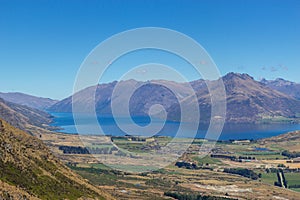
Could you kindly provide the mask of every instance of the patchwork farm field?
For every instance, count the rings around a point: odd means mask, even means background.
[[[200,194],[204,196],[213,196],[217,198],[242,199],[299,199],[300,194],[297,187],[300,183],[300,174],[297,163],[287,163],[293,159],[281,153],[285,150],[286,141],[289,137],[289,133],[284,140],[274,138],[264,140],[241,142],[221,141],[216,144],[212,151],[208,152],[201,150],[201,145],[207,141],[203,140],[195,140],[184,154],[176,160],[170,163],[161,170],[157,165],[161,159],[167,159],[163,157],[158,157],[141,164],[139,156],[148,155],[151,151],[155,152],[172,140],[168,137],[152,138],[147,141],[141,138],[132,140],[124,137],[114,138],[98,138],[93,136],[80,139],[86,144],[80,144],[75,135],[56,135],[54,140],[50,136],[46,137],[49,145],[58,156],[68,164],[70,168],[92,183],[108,191],[117,198],[122,199],[134,198],[141,199],[170,199],[167,194],[179,193],[189,195]],[[65,153],[59,150],[60,146],[67,146],[72,147],[71,139],[77,141],[75,144],[83,148],[86,147],[93,149],[98,149],[99,154],[77,154],[76,151],[72,153]],[[288,189],[273,185],[278,181],[277,172],[282,171],[287,181]],[[100,149],[114,148],[109,144],[112,139],[119,148],[112,151],[103,151]],[[293,149],[297,149],[294,144],[300,145],[300,139],[295,141],[295,137],[290,136],[293,141]],[[175,142],[180,145],[181,143],[186,144],[189,140],[181,139]],[[101,141],[104,145],[100,145]],[[145,150],[148,154],[144,154]],[[288,188],[292,186],[295,188]]]

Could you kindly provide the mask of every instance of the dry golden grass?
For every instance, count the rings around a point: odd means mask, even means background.
[[[165,169],[165,173],[151,173],[146,176],[142,176],[135,174],[126,175],[123,180],[117,180],[132,185],[139,184],[147,189],[140,189],[128,186],[126,187],[100,186],[118,199],[165,199],[163,193],[177,187],[183,188],[187,191],[199,192],[204,195],[219,196],[223,196],[227,193],[228,197],[242,199],[300,199],[299,193],[255,181],[236,175],[228,174],[221,172],[206,170],[191,170],[175,167],[174,163]],[[96,158],[90,155],[64,155],[56,149],[58,145],[65,145],[80,146],[81,139],[77,135],[50,134],[42,137],[48,144],[53,145],[54,151],[59,157],[65,161],[78,162],[80,167],[89,167],[89,163],[97,162],[101,159],[105,159],[106,162],[110,162],[114,164],[118,164],[114,158],[110,155],[97,155]],[[248,162],[235,162],[227,160],[221,160],[223,165],[219,168],[225,167],[257,169],[266,166],[277,167],[278,164],[283,164],[291,168],[300,167],[299,164],[289,164],[284,160],[259,160]],[[279,140],[273,139],[263,141],[258,145],[269,147],[276,145],[288,146],[285,136]],[[171,186],[146,185],[146,182],[154,179],[163,180],[171,184]],[[124,157],[117,161],[125,165],[137,165],[141,163]],[[300,139],[298,144],[297,140],[290,147],[290,149],[299,149]],[[91,137],[87,137],[86,141],[90,143],[99,138]],[[235,150],[239,146],[228,145],[229,150]],[[252,149],[252,147],[243,147],[242,151]],[[295,134],[292,139],[296,139]]]
[[[26,199],[33,200],[37,200],[40,199],[36,197],[23,190],[22,189],[15,186],[10,185],[0,180],[0,200],[1,198],[6,199]]]
[[[263,160],[262,162],[269,165],[278,166],[280,164],[282,164],[291,169],[295,169],[300,168],[300,163],[287,163],[287,160]]]

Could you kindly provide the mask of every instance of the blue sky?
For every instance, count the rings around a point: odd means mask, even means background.
[[[300,68],[300,0],[238,0],[176,1],[147,1],[143,0],[119,1],[98,1],[92,0],[84,1],[68,0],[52,1],[42,0],[30,1],[0,0],[0,64],[1,68],[0,91],[5,92],[14,92],[19,91],[35,95],[60,99],[66,97],[71,94],[77,71],[84,59],[99,43],[113,35],[126,30],[141,27],[162,27],[172,29],[183,33],[193,38],[203,46],[214,60],[223,75],[231,71],[248,73],[258,79],[265,77],[270,80],[279,77],[299,82]],[[165,59],[169,56],[158,56],[156,52],[148,55],[144,52],[133,57],[141,63],[151,61],[155,58]],[[115,80],[123,72],[116,67],[115,72],[106,74],[104,82]],[[197,78],[192,70],[185,71],[189,79]],[[180,62],[173,61],[169,63],[180,66]],[[126,62],[128,66],[132,64],[129,57]]]

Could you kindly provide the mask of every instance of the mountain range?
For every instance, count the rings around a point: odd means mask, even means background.
[[[135,91],[129,99],[129,109],[131,116],[147,116],[152,105],[159,104],[163,106],[167,112],[167,119],[177,121],[180,119],[180,105],[198,104],[201,114],[201,122],[208,123],[211,116],[211,97],[206,84],[215,85],[218,80],[212,81],[206,81],[201,79],[187,83],[182,83],[164,80],[159,80],[143,82],[130,79],[125,81],[107,83],[89,87],[82,90],[75,94],[60,101],[44,98],[36,97],[20,93],[0,93],[5,100],[0,100],[0,116],[6,119],[13,125],[23,129],[28,125],[38,126],[44,128],[50,128],[46,125],[52,122],[51,115],[39,110],[46,110],[49,112],[72,112],[72,100],[75,100],[79,112],[86,112],[89,105],[93,105],[93,100],[92,96],[95,91],[95,107],[98,115],[112,116],[112,111],[111,104],[112,98],[118,109],[118,115],[126,114],[126,98],[133,88]],[[226,123],[246,123],[269,122],[296,122],[300,113],[300,84],[292,82],[282,79],[257,81],[247,74],[230,73],[222,77],[226,92],[226,100],[227,104],[226,119]],[[189,85],[193,88],[197,97],[197,102],[192,102],[196,99],[191,97],[189,90]],[[117,85],[121,94],[113,96],[113,92]],[[218,93],[217,88],[213,88],[212,93]],[[193,121],[193,115],[188,118]]]
[[[230,73],[222,77],[226,92],[227,110],[226,115],[226,122],[231,123],[244,123],[293,121],[297,119],[300,112],[300,102],[297,96],[296,89],[300,93],[300,88],[294,89],[298,84],[285,84],[284,88],[279,84],[274,84],[280,81],[257,81],[247,74]],[[91,105],[93,92],[95,90],[96,112],[100,115],[111,115],[112,111],[111,106],[113,90],[117,84],[121,91],[125,93],[129,92],[129,88],[138,88],[131,97],[129,103],[129,109],[132,116],[146,116],[150,107],[155,104],[160,104],[165,108],[168,114],[168,119],[176,121],[180,119],[180,104],[192,104],[195,99],[190,97],[188,92],[188,84],[162,80],[143,82],[132,80],[116,82],[101,84],[84,89],[75,94],[75,100],[81,112],[85,112],[88,105]],[[211,98],[204,80],[191,81],[190,84],[196,92],[198,104],[201,114],[201,120],[205,123],[209,122],[211,109]],[[47,109],[52,112],[72,112],[72,96],[58,102]],[[116,95],[113,100],[120,110],[126,109],[124,95]],[[217,80],[213,81],[206,81],[215,86]],[[216,87],[211,91],[212,92],[218,92]],[[192,121],[193,116],[189,117]],[[176,93],[173,92],[175,87]]]
[[[270,88],[278,91],[288,95],[295,98],[299,100],[300,98],[300,84],[298,83],[293,82],[285,80],[281,78],[279,78],[275,80],[270,80],[262,79],[261,82],[262,83],[266,85],[266,86]]]

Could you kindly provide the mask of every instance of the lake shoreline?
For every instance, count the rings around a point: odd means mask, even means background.
[[[218,140],[219,141],[241,140],[245,139],[252,140],[267,138],[280,135],[288,132],[300,130],[300,124],[294,123],[271,123],[249,124],[225,124],[222,132]],[[69,134],[78,134],[74,121],[72,113],[50,113],[53,117],[53,123],[49,125],[60,128],[58,132]],[[79,135],[99,135],[124,136],[128,133],[125,133],[119,128],[112,117],[107,116],[98,118],[99,123],[103,132],[101,133],[83,132]],[[191,130],[187,124],[183,127],[187,134],[183,137],[189,138],[194,137],[192,138],[202,139],[206,138],[207,125],[200,124],[198,130]],[[165,125],[161,131],[156,134],[156,136],[161,136],[176,137],[176,135],[180,122],[167,121]],[[98,130],[98,124],[89,124],[88,116],[85,114],[84,123],[79,125],[81,129]],[[149,124],[149,118],[143,117],[133,117],[133,121],[140,126],[145,126]],[[128,120],[124,119],[122,125],[128,126]],[[158,127],[161,122],[155,122]],[[196,135],[191,133],[196,131]]]

